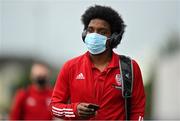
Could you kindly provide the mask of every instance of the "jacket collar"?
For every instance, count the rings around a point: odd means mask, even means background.
[[[115,53],[112,51],[112,57],[107,67],[107,69],[119,67],[119,55]],[[90,66],[90,67],[95,68],[93,63],[91,62],[90,57],[90,53],[88,51],[85,53],[85,57],[87,61]]]

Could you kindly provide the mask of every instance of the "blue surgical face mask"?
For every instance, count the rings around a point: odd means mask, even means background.
[[[95,54],[99,54],[105,51],[106,49],[106,45],[107,37],[96,33],[90,33],[86,35],[85,39],[85,43],[87,47],[89,52],[92,54],[97,55]]]

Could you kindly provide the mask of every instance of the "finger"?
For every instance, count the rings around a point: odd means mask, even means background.
[[[79,114],[82,115],[95,115],[95,111],[85,111],[79,110]]]
[[[80,111],[89,112],[94,112],[94,109],[89,109],[91,108],[86,107],[83,105],[84,106],[80,106],[79,109]]]
[[[79,116],[81,120],[82,119],[87,120],[89,117],[85,115],[81,115],[83,116]]]
[[[83,119],[87,119],[91,117],[92,116],[94,115],[79,115],[79,117]]]
[[[89,103],[82,103],[80,104],[86,107],[88,107]]]

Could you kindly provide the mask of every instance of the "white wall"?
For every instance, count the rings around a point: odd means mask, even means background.
[[[157,70],[157,74],[156,81],[154,82],[153,95],[153,105],[152,103],[153,109],[152,114],[154,119],[180,119],[180,78],[180,51],[174,55],[169,56],[164,58],[160,58],[158,64],[157,64],[158,66],[156,72]]]

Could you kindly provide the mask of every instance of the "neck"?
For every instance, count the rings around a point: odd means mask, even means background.
[[[90,58],[95,67],[97,68],[101,71],[102,71],[107,67],[110,60],[111,60],[112,54],[112,50],[111,49],[107,49],[106,51],[101,54],[95,55],[90,54]]]

